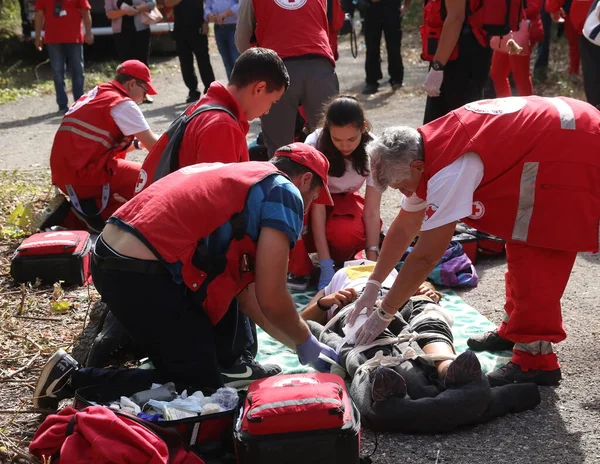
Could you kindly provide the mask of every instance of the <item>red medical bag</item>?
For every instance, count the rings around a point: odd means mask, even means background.
[[[249,387],[245,403],[238,413],[235,426],[235,439],[237,464],[301,464],[346,464],[359,463],[360,427],[359,412],[349,396],[343,379],[335,374],[308,373],[276,376],[253,382]]]
[[[43,283],[52,284],[61,280],[67,285],[82,285],[87,282],[90,275],[90,261],[92,246],[92,241],[88,232],[84,231],[51,231],[35,234],[24,240],[14,253],[11,262],[11,274],[15,281],[20,283],[27,282],[34,282],[39,278]]]

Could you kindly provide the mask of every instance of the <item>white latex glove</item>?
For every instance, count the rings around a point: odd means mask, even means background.
[[[352,326],[363,309],[367,308],[367,316],[371,315],[378,297],[381,286],[380,282],[373,280],[368,280],[362,294],[357,300],[353,309],[349,311],[346,324]]]
[[[443,81],[443,77],[444,73],[443,70],[434,70],[432,67],[429,71],[425,79],[424,84],[424,88],[428,96],[433,97],[439,97],[440,93],[440,89]]]
[[[394,315],[387,313],[378,303],[377,307],[356,333],[355,340],[355,345],[366,345],[372,343],[389,325],[394,318]]]

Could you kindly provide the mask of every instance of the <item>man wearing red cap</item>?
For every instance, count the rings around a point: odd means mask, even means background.
[[[52,182],[68,195],[72,205],[80,217],[93,229],[101,229],[104,222],[119,207],[133,196],[141,164],[125,160],[126,153],[138,145],[138,141],[150,150],[159,138],[153,133],[137,104],[141,102],[147,94],[152,95],[158,93],[152,85],[149,67],[137,60],[129,60],[119,64],[114,80],[99,85],[83,96],[69,108],[55,136],[50,159]]]
[[[335,351],[319,343],[298,315],[292,297],[286,288],[288,253],[300,235],[305,211],[313,201],[332,205],[332,200],[326,185],[329,164],[324,155],[312,147],[299,143],[281,147],[270,163],[261,162],[197,164],[183,168],[155,182],[123,206],[111,217],[96,244],[93,263],[94,281],[105,302],[139,347],[147,353],[156,368],[152,370],[109,371],[90,368],[78,369],[77,363],[64,352],[57,352],[44,368],[35,393],[34,402],[38,407],[52,407],[78,387],[107,381],[148,386],[153,382],[163,383],[169,381],[196,388],[218,388],[224,385],[219,366],[231,366],[249,344],[249,336],[238,323],[240,310],[267,332],[296,350],[300,361],[321,370],[329,370],[319,358],[321,352],[335,360]]]

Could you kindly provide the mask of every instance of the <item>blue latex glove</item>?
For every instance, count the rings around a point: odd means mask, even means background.
[[[335,350],[324,344],[319,342],[315,336],[311,334],[307,341],[300,345],[296,345],[296,349],[299,360],[302,365],[309,365],[320,372],[330,372],[330,364],[323,360],[319,359],[319,355],[321,352],[336,362],[338,362],[338,356]]]
[[[309,365],[319,372],[326,373],[330,373],[331,365],[330,363],[319,358]],[[334,349],[320,342],[321,348],[321,353],[325,355],[337,363],[339,362],[338,354]]]
[[[319,261],[320,267],[320,278],[318,284],[318,290],[325,288],[329,284],[333,277],[335,273],[334,266],[334,261],[330,258]]]

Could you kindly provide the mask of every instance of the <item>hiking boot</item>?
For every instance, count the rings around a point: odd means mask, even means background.
[[[307,289],[310,280],[310,276],[297,276],[290,273],[287,280],[287,286],[289,290],[303,291]]]
[[[473,351],[467,351],[460,354],[449,366],[446,372],[443,382],[446,388],[454,388],[469,384],[470,383],[481,378],[482,374],[481,365],[477,357]]]
[[[362,94],[365,95],[369,95],[377,93],[378,89],[378,84],[367,84],[362,91]]]
[[[534,370],[523,371],[520,366],[512,362],[508,362],[507,364],[492,372],[486,375],[492,387],[518,383],[535,383],[544,386],[557,386],[562,377],[560,368],[548,371]]]
[[[254,381],[268,377],[281,374],[282,370],[278,365],[270,364],[260,365],[249,353],[245,353],[228,369],[222,369],[221,372],[225,386],[235,388],[245,387]]]
[[[186,103],[193,103],[199,100],[201,96],[201,94],[200,92],[196,90],[197,91],[190,91],[187,98],[186,99]]]
[[[405,379],[398,373],[394,370],[383,366],[378,366],[371,374],[372,383],[371,388],[371,395],[374,402],[381,402],[393,397],[402,398],[406,396],[407,390]]]
[[[467,340],[467,344],[472,351],[512,351],[514,346],[514,342],[503,338],[499,335],[497,329],[493,331],[489,331],[479,335],[472,336]]]
[[[79,369],[79,364],[69,355],[64,350],[60,349],[53,354],[43,368],[37,383],[33,399],[33,404],[35,408],[51,409],[56,410],[60,401],[67,398],[71,397],[74,393],[69,389],[71,376],[73,372]]]

